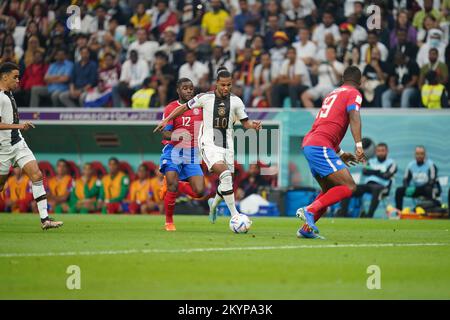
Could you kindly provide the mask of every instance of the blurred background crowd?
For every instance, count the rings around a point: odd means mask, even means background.
[[[160,0],[88,0],[84,1],[56,0],[2,0],[0,4],[0,62],[13,61],[20,64],[22,77],[20,91],[16,96],[20,107],[129,107],[141,109],[163,106],[176,97],[175,85],[177,78],[186,77],[192,79],[198,91],[207,91],[213,86],[217,67],[224,65],[233,73],[234,93],[242,97],[248,107],[318,107],[323,96],[340,84],[340,76],[347,65],[358,65],[364,74],[363,93],[366,107],[412,107],[443,108],[448,106],[448,85],[450,0],[381,0],[375,1],[325,0],[182,0],[178,1]],[[379,11],[367,13],[367,6],[378,5]],[[66,9],[71,5],[76,5],[74,12]],[[369,26],[380,26],[375,31]],[[75,22],[78,14],[81,24]]]

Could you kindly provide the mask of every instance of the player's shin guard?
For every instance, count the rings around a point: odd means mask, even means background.
[[[173,219],[175,204],[177,196],[177,192],[174,192],[168,191],[164,199],[164,205],[165,211],[166,223],[173,223]]]
[[[46,219],[48,216],[48,212],[47,197],[46,192],[44,186],[43,180],[41,180],[32,183],[32,188],[33,198],[35,199],[39,213],[41,220]]]
[[[225,171],[221,173],[219,177],[220,181],[219,190],[232,216],[239,214],[239,213],[236,208],[235,203],[233,188],[231,171],[227,170],[225,170]]]
[[[318,215],[321,211],[334,204],[344,199],[351,197],[352,193],[351,189],[345,185],[339,185],[341,186],[336,186],[330,189],[319,198],[321,199],[316,199],[311,205],[307,207],[308,211],[314,214],[314,216]]]
[[[193,198],[198,198],[202,196],[201,194],[198,194],[194,192],[189,182],[183,181],[179,181],[178,184],[178,190],[179,192],[187,195]]]

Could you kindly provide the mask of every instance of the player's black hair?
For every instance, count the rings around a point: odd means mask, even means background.
[[[108,163],[112,161],[116,163],[117,164],[119,164],[119,162],[118,158],[114,157],[110,157],[108,161]]]
[[[387,143],[381,142],[377,144],[377,147],[383,147],[387,149],[388,149],[388,147]]]
[[[183,77],[185,78],[181,78],[177,80],[176,87],[177,89],[180,88],[183,83],[188,82],[192,82],[189,78]]]
[[[358,84],[360,83],[362,75],[360,70],[358,67],[354,66],[349,66],[344,70],[343,77],[344,82],[350,81]]]
[[[231,74],[225,66],[220,66],[217,71],[217,81],[221,79],[219,78],[230,78],[231,76]]]
[[[59,158],[61,159],[58,159],[57,164],[62,163],[67,167],[65,168],[69,168],[69,164],[67,160],[63,158]]]
[[[6,62],[0,65],[0,76],[4,75],[2,74],[7,74],[13,71],[14,70],[19,70],[19,66],[17,64],[10,62]]]

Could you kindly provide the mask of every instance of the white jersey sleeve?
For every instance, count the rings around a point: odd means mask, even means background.
[[[236,119],[240,121],[247,119],[248,119],[248,116],[246,112],[244,103],[243,102],[239,97],[235,97],[233,104],[235,106],[234,111]]]
[[[199,94],[187,102],[187,106],[189,109],[198,108],[203,108],[204,104],[204,99],[201,98],[205,96],[205,94]]]

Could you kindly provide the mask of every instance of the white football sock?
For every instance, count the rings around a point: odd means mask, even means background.
[[[43,180],[41,180],[32,183],[32,191],[34,199],[36,200],[37,206],[39,213],[41,219],[44,219],[48,217],[47,204],[46,192],[44,187]]]
[[[219,188],[220,193],[221,193],[226,204],[232,216],[239,214],[239,213],[236,208],[232,183],[232,176],[230,171],[229,170],[225,170],[219,177],[220,181]]]

